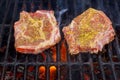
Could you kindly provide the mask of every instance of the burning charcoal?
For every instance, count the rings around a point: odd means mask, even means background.
[[[92,75],[91,70],[91,69],[89,65],[83,65],[82,69],[83,67],[83,71],[84,75],[83,73],[84,77],[84,80],[92,80],[91,73]]]
[[[60,48],[60,50],[61,62],[66,62],[67,60],[67,55],[66,57],[67,53],[65,43],[65,41],[62,41]],[[50,48],[51,49],[52,57],[53,61],[56,62],[57,56],[57,51],[55,46]]]
[[[62,41],[60,51],[61,56],[61,60],[62,62],[66,62],[67,60],[67,51],[65,43],[65,41]]]
[[[50,66],[50,80],[56,80],[56,67],[54,66]]]
[[[84,73],[84,80],[90,80],[90,76],[88,74]]]
[[[45,80],[46,79],[45,74],[45,70],[46,72],[45,66],[40,66],[39,69],[39,76],[38,76],[40,80]]]
[[[5,75],[4,76],[5,80],[12,80],[13,78],[13,68],[14,70],[13,66],[6,66],[5,69]]]
[[[94,72],[96,79],[102,80],[102,75],[100,70],[100,66],[99,66],[98,62],[94,62],[93,64]]]
[[[13,73],[11,71],[7,71],[5,75],[5,80],[12,80],[13,78]]]
[[[21,65],[17,67],[16,79],[21,80],[23,79],[24,75],[23,76],[24,72],[23,74],[24,70],[24,66]]]
[[[34,69],[35,70],[34,66],[29,66],[27,72],[27,80],[36,80],[34,79],[35,73]]]
[[[51,47],[52,58],[55,63],[56,61],[57,54],[56,56],[57,53],[56,52],[56,47],[54,46],[55,47]]]

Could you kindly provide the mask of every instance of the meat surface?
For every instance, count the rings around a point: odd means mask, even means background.
[[[64,27],[62,31],[63,31],[65,39],[66,39],[69,49],[69,52],[72,54],[76,54],[80,52],[87,52],[94,53],[98,53],[98,51],[102,51],[102,47],[103,48],[105,44],[107,44],[113,40],[115,35],[115,34],[114,30],[112,26],[112,22],[110,20],[102,11],[91,8],[88,9],[80,15],[73,19],[71,23],[68,26]]]
[[[55,18],[54,13],[53,11],[41,10],[39,10],[33,13],[29,13],[25,11],[23,11],[20,13],[20,17],[19,21],[15,22],[14,27],[14,31],[15,31],[14,35],[15,39],[15,45],[16,51],[26,54],[37,54],[49,48],[59,42],[61,38],[58,25],[57,26],[57,22]]]

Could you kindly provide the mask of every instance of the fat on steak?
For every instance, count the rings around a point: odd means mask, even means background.
[[[99,10],[93,9],[94,8],[90,8],[88,9],[80,15],[79,15],[73,19],[71,23],[67,26],[64,27],[62,31],[63,31],[64,35],[65,40],[66,39],[69,49],[69,53],[72,54],[78,54],[79,52],[83,52],[98,53],[98,52],[103,50],[101,49],[107,44],[113,40],[115,35],[115,32],[112,26],[112,22],[110,20],[105,14],[105,13]]]
[[[58,25],[57,26],[57,22],[55,18],[54,13],[53,11],[41,10],[37,10],[37,11],[33,13],[29,13],[25,11],[22,11],[20,14],[20,18],[19,20],[15,22],[14,26],[14,30],[15,44],[16,51],[20,52],[24,54],[37,54],[49,48],[57,43],[61,40],[61,38]]]

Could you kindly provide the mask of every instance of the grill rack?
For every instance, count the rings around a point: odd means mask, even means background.
[[[0,27],[0,79],[8,79],[10,78],[6,75],[10,74],[5,72],[9,70],[13,72],[12,77],[11,79],[15,80],[18,66],[20,66],[20,68],[18,69],[22,70],[24,66],[23,75],[22,80],[26,80],[28,72],[27,73],[28,66],[34,66],[35,73],[34,74],[34,80],[38,80],[39,72],[38,73],[39,66],[45,66],[46,68],[45,75],[46,80],[49,80],[50,76],[49,66],[56,66],[57,71],[55,80],[80,80],[78,79],[85,80],[116,80],[120,79],[119,75],[120,71],[120,54],[119,41],[120,37],[119,34],[120,28],[119,24],[120,16],[120,4],[119,6],[120,1],[118,0],[109,1],[107,0],[87,0],[89,1],[81,0],[34,0],[28,0],[30,1],[24,0],[0,0]],[[46,60],[42,61],[41,57],[42,58],[41,54],[37,55],[26,55],[20,54],[14,50],[14,39],[13,32],[14,34],[13,26],[15,21],[19,19],[19,15],[20,11],[25,10],[29,12],[33,12],[38,9],[53,9],[56,13],[63,9],[68,9],[68,11],[63,15],[62,16],[62,21],[60,26],[60,30],[61,30],[63,26],[67,25],[73,18],[85,10],[90,7],[91,7],[102,10],[103,11],[107,14],[112,21],[118,37],[116,37],[114,41],[111,43],[105,46],[104,50],[99,55],[86,53],[82,53],[78,55],[69,55],[68,52],[68,48],[67,51],[66,55],[67,57],[67,61],[65,62],[61,61],[60,48],[60,47],[63,40],[63,37],[61,42],[55,46],[57,52],[56,61],[52,61],[50,50],[50,49],[45,51],[44,53],[46,56]],[[98,70],[95,72],[96,68]],[[67,46],[65,42],[66,48]],[[62,32],[61,35],[63,36]],[[22,64],[23,67],[21,67]],[[96,66],[93,65],[98,65]]]

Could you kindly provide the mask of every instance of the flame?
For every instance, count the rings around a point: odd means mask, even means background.
[[[44,80],[45,80],[45,70],[46,72],[45,66],[40,66],[39,69],[39,79]]]
[[[66,56],[67,53],[65,43],[65,42],[64,40],[61,44],[60,53],[61,57],[61,61],[64,62],[68,61],[67,60],[67,54]],[[55,80],[56,78],[56,70],[57,72],[56,66],[50,66],[49,70],[50,72],[50,80]],[[41,80],[45,80],[46,79],[45,76],[46,78],[45,74],[46,70],[45,66],[40,66],[39,69],[39,77]],[[56,54],[57,51],[55,46],[54,46],[50,48],[52,52],[52,57],[54,62],[56,62],[57,54],[56,56],[57,52]],[[44,59],[46,59],[46,55],[44,53],[40,54],[42,55]]]
[[[56,67],[55,66],[51,66],[50,69],[50,80],[55,80],[56,76]]]
[[[45,70],[46,72],[45,66],[40,66],[39,69],[39,79],[44,80],[46,79],[45,76],[46,78],[45,74]],[[50,66],[49,71],[50,69],[50,80],[55,80],[56,76],[56,67],[54,66]]]
[[[67,55],[66,57],[67,51],[66,50],[65,41],[62,41],[60,49],[61,60],[62,62],[66,62],[67,60]],[[52,57],[54,62],[56,62],[56,57],[57,57],[56,53],[57,55],[56,51],[56,47],[54,46],[55,47],[51,47],[52,53]]]
[[[56,62],[56,47],[54,46],[55,47],[51,47],[52,53],[52,57],[54,62]]]
[[[61,60],[62,62],[66,62],[67,60],[67,56],[66,55],[67,53],[65,44],[65,40],[64,40],[61,45],[60,54],[61,52]]]

